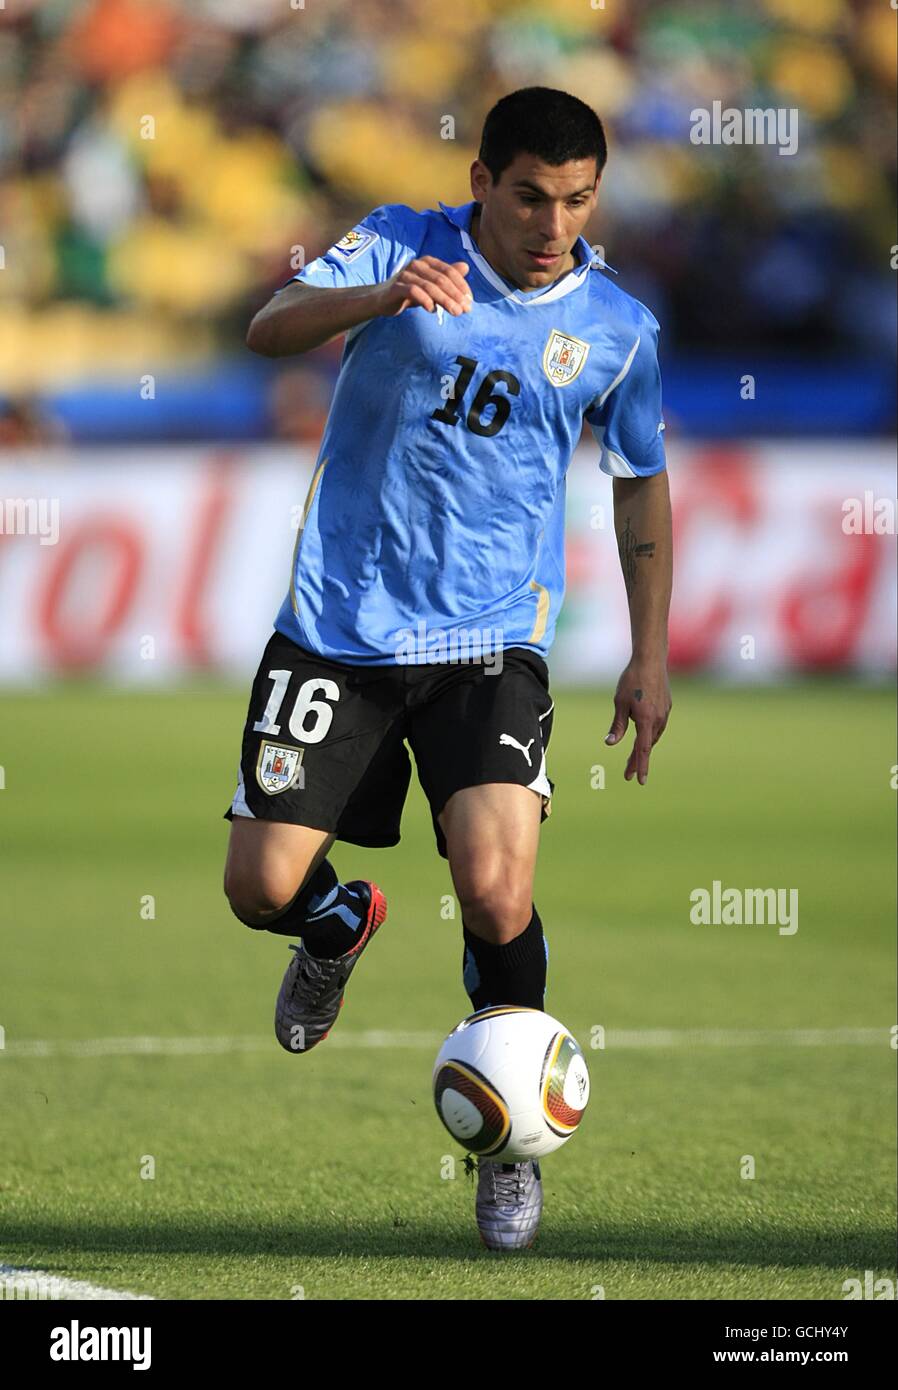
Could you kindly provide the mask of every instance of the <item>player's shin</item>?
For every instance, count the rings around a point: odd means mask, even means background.
[[[548,948],[535,904],[530,922],[523,932],[507,943],[499,944],[488,942],[475,935],[463,924],[464,949],[463,954],[463,983],[475,1011],[496,1004],[511,1004],[543,1010],[547,971]]]

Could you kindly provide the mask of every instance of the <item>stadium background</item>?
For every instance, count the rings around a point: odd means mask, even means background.
[[[613,1297],[838,1297],[841,1279],[887,1269],[894,1131],[888,1113],[894,773],[891,686],[895,662],[894,528],[845,528],[846,500],[895,499],[895,12],[885,0],[748,0],[700,4],[493,0],[312,0],[296,10],[283,0],[51,0],[0,9],[0,615],[0,771],[4,888],[0,1071],[5,1117],[1,1267],[41,1269],[168,1297],[283,1297],[305,1280],[309,1297],[586,1297],[599,1284]],[[220,894],[220,868],[248,682],[278,605],[342,344],[291,361],[262,361],[243,346],[247,322],[302,255],[311,260],[378,203],[462,203],[483,115],[503,92],[532,83],[564,87],[592,103],[607,123],[611,155],[589,237],[660,320],[677,566],[671,646],[675,712],[645,792],[626,786],[602,741],[628,638],[606,480],[588,434],[569,474],[568,593],[550,666],[559,709],[553,741],[556,808],[543,836],[537,896],[552,950],[548,1004],[585,1040],[607,1026],[609,1047],[589,1053],[596,1086],[591,1122],[553,1169],[549,1269],[476,1263],[468,1199],[436,1178],[446,1143],[428,1107],[428,1051],[467,1009],[459,978],[460,924],[444,914],[449,875],[435,857],[421,793],[414,789],[395,852],[336,850],[342,876],[378,876],[392,898],[391,928],[356,979],[339,1035],[301,1071],[265,1035],[284,950],[237,927]],[[800,889],[799,932],[690,925],[689,891],[728,882]],[[799,110],[799,150],[691,143],[690,112],[714,103]],[[56,543],[15,525],[14,498],[59,503]],[[737,1182],[731,1165],[759,1149],[766,1183]],[[359,1149],[395,1181],[372,1191],[359,1176]],[[165,1182],[138,1181],[138,1158],[156,1154]]]

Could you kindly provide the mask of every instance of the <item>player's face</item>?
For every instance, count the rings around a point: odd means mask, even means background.
[[[477,239],[482,253],[498,272],[523,289],[541,288],[567,272],[576,263],[572,251],[596,204],[599,180],[594,159],[573,160],[558,166],[549,165],[529,154],[519,153],[494,184],[489,170],[477,159],[471,169],[471,184],[474,197],[482,204]]]

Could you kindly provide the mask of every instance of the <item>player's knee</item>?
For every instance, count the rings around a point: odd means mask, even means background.
[[[265,929],[267,921],[283,912],[296,894],[297,886],[284,875],[268,872],[264,874],[240,872],[226,869],[224,884],[224,891],[234,915],[246,925],[256,929]]]
[[[496,944],[503,944],[519,935],[529,924],[533,909],[531,884],[514,886],[506,879],[500,880],[472,882],[468,890],[459,894],[464,922],[473,933]]]

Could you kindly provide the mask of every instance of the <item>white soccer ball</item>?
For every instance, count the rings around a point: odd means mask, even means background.
[[[451,1136],[470,1152],[486,1158],[512,1162],[541,1157],[561,1147],[577,1129],[589,1098],[589,1077],[583,1053],[573,1036],[559,1021],[540,1010],[515,1006],[488,1006],[465,1019],[449,1034],[439,1051],[433,1070],[433,1091],[437,1113]]]

